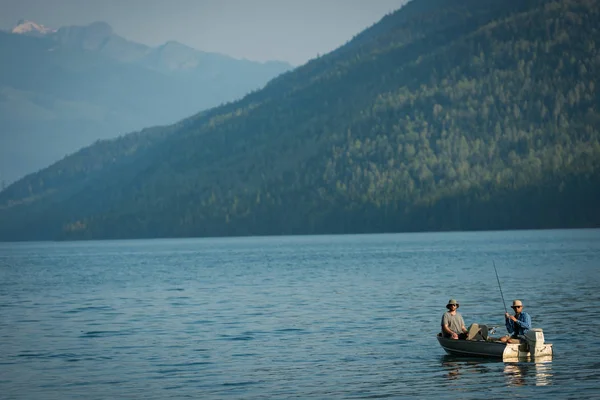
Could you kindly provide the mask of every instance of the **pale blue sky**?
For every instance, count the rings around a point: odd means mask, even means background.
[[[150,45],[158,45],[170,40],[175,40],[200,50],[221,53],[235,57],[259,61],[280,60],[299,65],[320,54],[324,54],[340,46],[367,27],[380,20],[384,15],[401,7],[408,0],[0,0],[0,29],[11,29],[20,18],[29,19],[52,28],[68,25],[82,25],[97,21],[105,21],[111,25],[116,33],[129,39]]]

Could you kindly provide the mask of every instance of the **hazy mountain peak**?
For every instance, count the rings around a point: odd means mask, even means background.
[[[81,34],[91,35],[99,37],[105,37],[109,36],[113,34],[113,30],[111,26],[107,23],[102,21],[97,21],[91,23],[87,25],[74,25],[61,27],[58,31],[60,33],[64,31],[73,31],[77,32]]]
[[[102,21],[96,21],[84,27],[87,31],[94,34],[108,36],[113,34],[113,30],[111,26],[107,23]]]
[[[70,26],[62,27],[53,35],[54,39],[63,45],[77,47],[89,50],[97,50],[104,46],[109,39],[115,35],[112,28],[108,23],[99,21],[83,26]]]
[[[186,45],[174,40],[170,40],[158,47],[167,48],[176,48],[187,49],[196,51],[196,50]]]
[[[171,40],[159,46],[149,55],[148,60],[154,68],[165,71],[189,70],[199,67],[201,57],[204,53],[179,42]]]
[[[37,36],[43,36],[57,31],[54,29],[48,28],[41,24],[35,23],[37,22],[22,19],[17,22],[17,25],[10,31],[14,34],[21,34]]]

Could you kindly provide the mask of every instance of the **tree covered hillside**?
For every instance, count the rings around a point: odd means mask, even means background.
[[[600,100],[597,78],[600,74],[600,32],[595,21],[600,20],[600,0],[414,0],[335,51],[274,79],[263,89],[240,100],[190,118],[173,126],[97,144],[13,185],[0,194],[0,238],[6,240],[327,233],[475,229],[550,228],[600,226]]]

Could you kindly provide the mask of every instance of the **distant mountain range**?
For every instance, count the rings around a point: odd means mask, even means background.
[[[111,138],[149,126],[169,124],[199,111],[240,98],[251,91],[259,89],[272,78],[292,68],[288,63],[275,61],[263,63],[235,59],[221,54],[203,52],[173,41],[153,47],[130,41],[116,34],[109,25],[103,22],[96,22],[86,26],[69,26],[53,30],[31,21],[21,21],[9,32],[0,32],[0,119],[0,180],[6,184],[44,167],[75,151],[100,139]]]
[[[0,192],[0,240],[40,240],[393,232],[600,227],[600,28],[600,0],[413,0],[332,52],[281,75],[241,99],[195,114],[172,125],[155,127],[89,146],[37,173],[29,175]]]

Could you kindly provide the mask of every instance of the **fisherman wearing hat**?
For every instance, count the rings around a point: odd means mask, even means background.
[[[515,312],[514,316],[507,313],[505,313],[505,322],[509,335],[500,338],[500,341],[511,343],[520,343],[519,336],[524,335],[531,329],[531,318],[529,314],[523,311],[523,303],[519,300],[514,300],[511,307]]]
[[[467,330],[462,316],[457,310],[459,307],[459,303],[454,299],[450,299],[445,307],[449,310],[443,314],[441,325],[442,331],[443,336],[447,338],[456,339],[465,339],[467,336]]]

